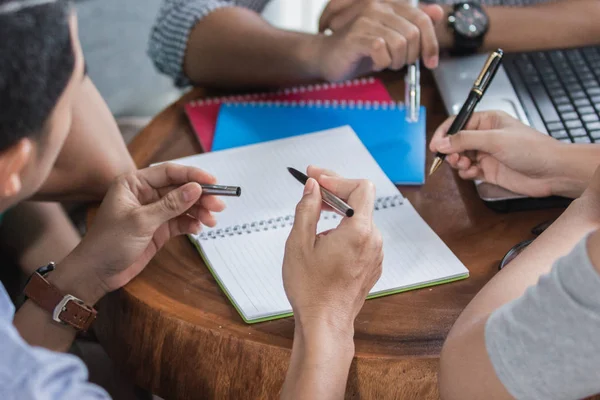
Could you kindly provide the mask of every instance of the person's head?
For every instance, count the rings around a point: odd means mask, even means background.
[[[0,212],[15,203],[28,197],[36,192],[48,176],[70,130],[72,102],[84,77],[83,57],[77,34],[76,19],[67,0],[0,0]]]

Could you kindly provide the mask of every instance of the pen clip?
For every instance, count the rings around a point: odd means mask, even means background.
[[[495,75],[500,65],[501,61],[503,57],[503,51],[499,49],[490,54],[490,55],[487,59],[481,72],[474,84],[472,90],[477,93],[480,97],[484,94]]]

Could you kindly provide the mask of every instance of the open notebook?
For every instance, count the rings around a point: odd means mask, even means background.
[[[180,159],[173,162],[203,168],[218,177],[220,183],[243,186],[241,198],[223,198],[227,205],[227,210],[218,216],[218,227],[206,229],[199,235],[189,237],[200,251],[207,265],[226,294],[246,323],[253,323],[291,315],[291,308],[284,291],[281,270],[285,243],[290,231],[295,207],[302,194],[303,186],[290,175],[286,168],[290,166],[302,171],[310,164],[331,169],[347,177],[369,179],[375,183],[377,192],[374,220],[383,236],[385,257],[382,276],[370,293],[370,298],[448,282],[468,277],[469,272],[425,222],[386,176],[351,128],[347,126],[340,128]],[[317,230],[322,231],[336,227],[341,218],[335,214],[324,211]]]

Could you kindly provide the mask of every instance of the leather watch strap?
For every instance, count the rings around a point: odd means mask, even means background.
[[[26,296],[40,307],[50,313],[55,321],[64,323],[73,327],[78,330],[87,331],[96,318],[97,311],[93,308],[86,305],[79,299],[70,295],[64,295],[53,285],[38,273],[36,271],[31,277],[24,290]]]

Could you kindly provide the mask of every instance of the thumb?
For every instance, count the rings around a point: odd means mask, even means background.
[[[462,131],[456,134],[442,138],[438,143],[437,147],[437,151],[445,154],[460,153],[471,150],[476,151],[480,151],[488,153],[495,153],[497,146],[497,137],[498,133],[493,131]]]
[[[202,189],[199,183],[193,182],[189,182],[169,192],[158,201],[145,206],[145,213],[152,226],[157,227],[168,221],[181,215],[191,208],[199,199],[202,193]]]
[[[319,220],[322,204],[322,200],[319,185],[315,179],[309,178],[306,183],[304,189],[304,194],[296,208],[294,222],[290,236],[304,244],[312,246],[315,242],[317,225]]]
[[[440,5],[434,4],[429,4],[425,5],[421,5],[421,10],[427,14],[431,19],[434,23],[438,23],[443,20],[444,16],[444,11]]]

